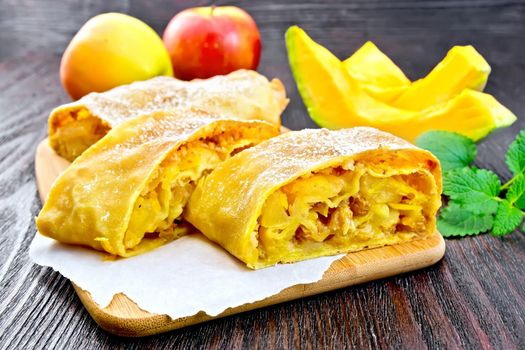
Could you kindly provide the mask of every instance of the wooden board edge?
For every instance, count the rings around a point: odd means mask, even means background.
[[[314,283],[297,285],[288,288],[275,295],[256,302],[228,309],[216,316],[210,316],[202,312],[195,315],[173,320],[168,315],[151,314],[141,309],[131,300],[123,294],[116,295],[108,307],[100,308],[92,299],[90,294],[73,283],[74,288],[81,301],[97,324],[107,332],[124,337],[142,337],[161,333],[208,321],[289,301],[363,283],[417,270],[433,265],[442,259],[445,253],[445,241],[437,231],[435,236],[427,240],[435,240],[434,244],[428,248],[417,251],[411,254],[402,255],[383,261],[379,264],[373,264],[363,271],[358,268],[354,269],[352,278],[348,278],[348,274],[340,273],[332,273],[332,277],[326,278],[332,271],[328,270],[320,281]],[[134,312],[135,316],[130,317],[118,315],[114,312],[123,306],[130,314]],[[391,268],[384,268],[388,264]],[[332,266],[340,262],[336,261]]]
[[[35,175],[37,187],[40,199],[44,203],[49,190],[57,177],[56,174],[60,174],[70,163],[66,160],[58,156],[49,145],[49,140],[47,137],[38,144],[35,154],[35,162],[34,166],[35,170]],[[47,172],[41,170],[47,168],[51,168],[54,170]]]

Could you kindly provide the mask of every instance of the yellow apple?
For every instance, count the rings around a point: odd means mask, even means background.
[[[168,53],[161,39],[153,29],[138,19],[121,13],[105,13],[94,17],[85,23],[71,41],[63,54],[60,67],[60,78],[65,89],[73,99],[77,99],[91,92],[102,92],[117,86],[162,75],[173,76],[171,61]]]

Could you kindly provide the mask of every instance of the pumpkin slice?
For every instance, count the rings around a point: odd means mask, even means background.
[[[442,103],[446,102],[466,89],[471,89],[479,91],[483,91],[487,82],[491,69],[489,65],[485,60],[471,45],[467,46],[456,46],[451,49],[443,60],[425,77],[413,83],[396,98],[392,101],[391,105],[400,108],[414,110],[419,110],[427,108],[438,103]]]
[[[435,105],[420,111],[396,108],[372,98],[346,70],[340,60],[328,50],[315,42],[300,27],[294,26],[286,32],[286,42],[291,69],[304,102],[311,117],[319,126],[335,129],[357,126],[373,126],[412,141],[420,134],[429,130],[446,130],[455,131],[476,140],[485,136],[495,128],[511,125],[516,119],[514,115],[491,96],[477,91],[466,90],[447,102]]]
[[[354,79],[359,82],[364,90],[373,97],[383,102],[390,102],[411,86],[411,82],[405,75],[399,67],[372,42],[368,41],[350,57],[343,62],[343,66],[348,74]]]

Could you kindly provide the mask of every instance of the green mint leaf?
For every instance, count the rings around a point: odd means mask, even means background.
[[[489,230],[493,224],[493,218],[492,214],[488,214],[481,212],[473,212],[456,203],[452,203],[445,208],[443,208],[437,222],[437,227],[442,236],[447,237],[472,235],[476,235]]]
[[[492,230],[492,234],[496,236],[500,236],[508,234],[513,232],[520,224],[523,218],[523,212],[514,206],[507,200],[502,200],[499,204],[496,214],[494,218],[494,225]]]
[[[509,168],[514,175],[524,172],[525,168],[525,130],[522,130],[518,135],[514,141],[509,145],[506,156],[506,162]]]
[[[454,201],[451,203],[456,203],[466,210],[478,214],[483,214],[490,215],[494,214],[497,210],[498,206],[498,199],[494,198],[489,198],[478,193],[470,196],[471,197],[465,196],[470,198],[471,202],[466,198],[459,201]]]
[[[440,161],[443,173],[445,173],[452,169],[465,167],[470,165],[476,157],[476,144],[469,138],[457,133],[444,131],[430,131],[421,135],[415,140],[415,144],[419,147],[427,150],[433,153]]]
[[[506,194],[506,198],[511,204],[515,204],[519,209],[525,209],[525,175],[521,174],[516,176],[510,187],[508,189]]]
[[[455,202],[462,205],[463,209],[476,213],[493,214],[497,209],[499,200],[497,197],[501,189],[501,184],[497,175],[489,170],[473,168],[463,168],[452,170],[444,175],[443,182],[443,193],[451,198]]]

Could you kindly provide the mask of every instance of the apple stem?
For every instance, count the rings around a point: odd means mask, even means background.
[[[213,16],[213,13],[216,6],[215,4],[214,4],[210,6],[210,16]]]

